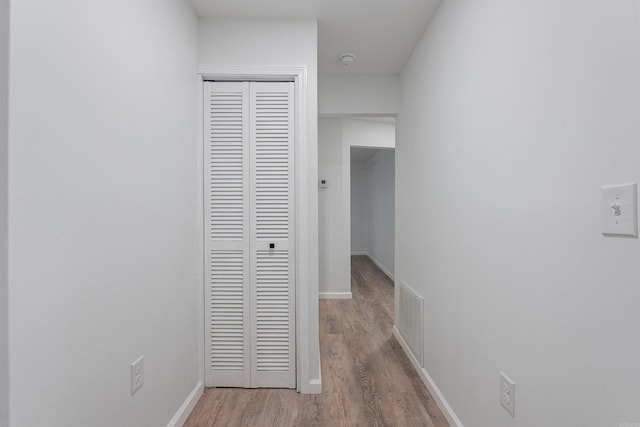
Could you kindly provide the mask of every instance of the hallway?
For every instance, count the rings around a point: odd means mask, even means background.
[[[448,424],[392,334],[393,318],[393,282],[365,256],[353,256],[351,271],[353,300],[320,300],[320,333],[322,358],[323,390],[322,395],[302,395],[290,390],[270,389],[207,389],[184,426],[191,427],[220,426],[411,426],[444,427]]]

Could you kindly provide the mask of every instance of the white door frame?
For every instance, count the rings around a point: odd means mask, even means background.
[[[309,383],[309,374],[302,360],[309,360],[309,335],[300,331],[309,331],[310,318],[307,316],[310,296],[307,287],[300,284],[306,282],[304,276],[308,259],[308,254],[303,245],[309,241],[308,221],[309,215],[307,191],[308,183],[307,176],[299,171],[304,170],[308,161],[307,114],[307,67],[222,67],[201,65],[198,70],[198,153],[197,164],[198,186],[197,217],[199,246],[201,255],[198,275],[200,287],[198,306],[198,336],[200,336],[198,354],[200,370],[199,375],[203,385],[205,381],[205,296],[204,217],[204,171],[203,166],[204,156],[204,111],[203,106],[204,80],[249,81],[253,80],[264,81],[293,81],[295,97],[294,140],[294,176],[295,195],[294,199],[295,243],[295,257],[296,261],[295,278],[296,311],[295,315],[296,347],[296,389],[300,392],[320,392],[312,389],[305,390],[305,384]]]

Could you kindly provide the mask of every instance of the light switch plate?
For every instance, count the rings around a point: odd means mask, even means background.
[[[606,235],[629,236],[638,237],[637,222],[637,183],[620,185],[606,186],[602,186],[602,233]]]

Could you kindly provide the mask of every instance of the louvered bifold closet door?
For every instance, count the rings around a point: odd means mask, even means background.
[[[249,110],[248,83],[205,82],[204,107],[204,152],[205,248],[206,266],[205,271],[207,308],[206,313],[206,364],[206,386],[250,387],[250,323],[249,289],[250,257],[249,196],[250,192],[249,157]]]
[[[293,83],[251,82],[250,87],[251,154],[251,240],[252,260],[251,285],[252,344],[251,387],[287,387],[292,388],[296,387],[295,360],[294,227],[293,215],[294,176],[293,166],[294,114]]]

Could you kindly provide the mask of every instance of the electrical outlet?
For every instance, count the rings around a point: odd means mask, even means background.
[[[135,394],[139,388],[141,388],[144,382],[144,356],[140,356],[138,359],[131,364],[131,395]]]
[[[500,402],[503,407],[510,413],[512,417],[515,417],[515,383],[510,379],[502,372],[500,372]]]

